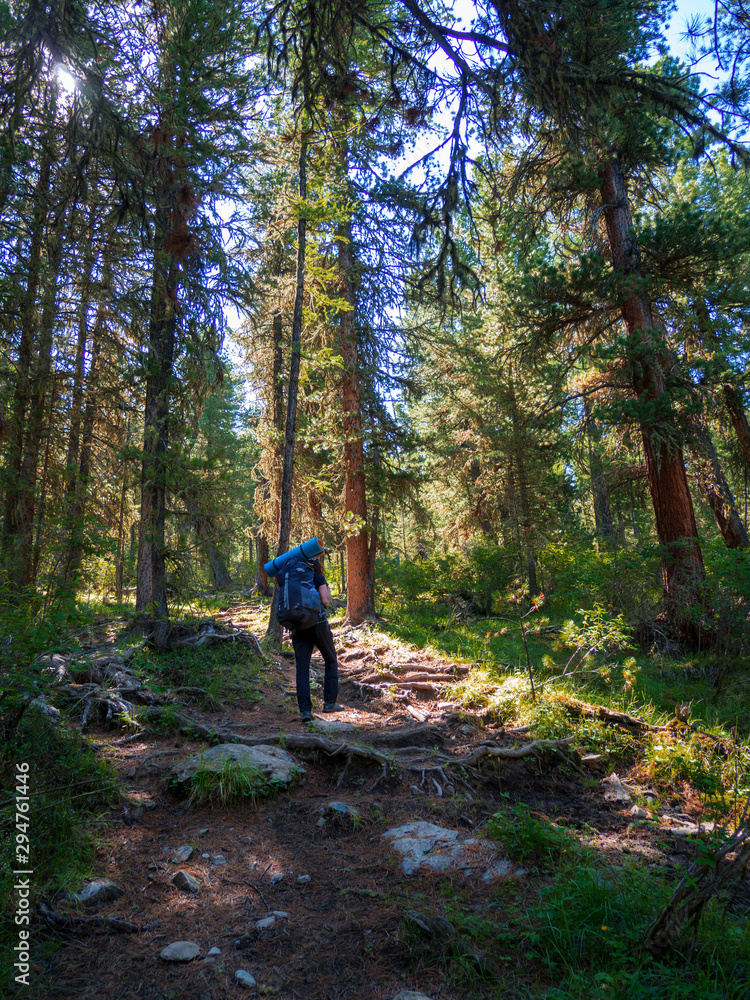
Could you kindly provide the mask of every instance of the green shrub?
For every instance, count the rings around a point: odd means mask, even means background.
[[[533,864],[540,869],[548,868],[553,861],[557,861],[562,854],[570,854],[570,860],[581,850],[579,841],[572,835],[546,820],[533,815],[528,806],[523,803],[516,803],[509,812],[505,811],[498,812],[488,821],[486,832],[489,837],[501,841],[511,859],[521,864]]]

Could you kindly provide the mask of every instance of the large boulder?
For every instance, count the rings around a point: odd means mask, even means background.
[[[172,766],[171,773],[174,780],[178,785],[189,785],[199,772],[220,774],[226,770],[235,768],[243,770],[257,779],[260,784],[256,794],[263,794],[262,785],[267,786],[267,792],[284,788],[304,773],[304,769],[283,749],[271,745],[245,746],[237,744],[222,744],[208,749]]]

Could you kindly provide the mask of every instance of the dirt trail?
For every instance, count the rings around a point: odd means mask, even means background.
[[[122,898],[96,911],[148,926],[137,934],[71,932],[45,970],[39,995],[80,1000],[215,1000],[253,995],[233,978],[237,969],[250,971],[259,985],[254,995],[275,996],[283,1000],[391,1000],[401,989],[421,990],[434,1000],[462,1000],[472,995],[467,983],[445,981],[440,961],[421,961],[423,948],[403,935],[403,913],[408,909],[438,916],[451,896],[479,914],[502,908],[502,893],[524,893],[527,879],[511,873],[502,883],[424,870],[408,877],[380,835],[390,828],[418,818],[465,832],[473,831],[509,801],[521,800],[561,825],[586,828],[601,851],[663,858],[653,830],[628,830],[627,806],[605,801],[600,787],[574,767],[534,755],[514,760],[479,759],[450,794],[412,767],[429,758],[434,747],[444,758],[463,759],[482,746],[511,747],[530,742],[529,735],[510,734],[440,701],[436,695],[443,677],[456,677],[455,666],[431,657],[412,657],[387,690],[373,690],[383,679],[367,665],[374,650],[353,640],[342,655],[340,701],[347,707],[334,720],[356,725],[356,732],[332,737],[364,744],[408,742],[414,749],[398,756],[400,767],[386,771],[373,762],[312,752],[303,755],[305,781],[274,799],[219,808],[188,808],[169,794],[166,777],[172,764],[202,747],[183,736],[149,734],[127,742],[102,731],[97,740],[112,755],[128,799],[124,808],[111,816],[100,858],[103,873],[126,890]],[[195,721],[256,738],[303,732],[294,701],[293,660],[280,656],[275,675],[256,704],[239,702],[227,713],[188,709]],[[334,799],[356,807],[361,819],[355,824],[320,823],[319,809]],[[167,943],[180,940],[194,941],[201,955],[187,964],[165,963],[158,954]],[[201,882],[196,895],[177,890],[169,880],[180,867]],[[171,860],[182,844],[198,849],[194,858],[182,865]],[[263,930],[255,925],[275,911],[287,914]],[[408,701],[394,687],[403,679],[424,686],[408,688]],[[505,975],[487,956],[489,974]],[[214,960],[205,958],[211,947],[222,951]]]

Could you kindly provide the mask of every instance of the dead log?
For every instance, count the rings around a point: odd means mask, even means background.
[[[576,718],[583,716],[596,719],[606,724],[618,726],[632,732],[662,732],[672,727],[666,726],[657,726],[649,724],[642,720],[622,712],[617,712],[602,706],[591,706],[581,702],[562,700],[561,703],[569,714]]]

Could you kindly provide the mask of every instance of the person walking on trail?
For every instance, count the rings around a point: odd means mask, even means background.
[[[320,596],[322,606],[318,615],[318,620],[312,627],[292,629],[291,636],[296,664],[296,689],[298,705],[302,722],[313,721],[310,687],[310,664],[313,648],[317,648],[323,657],[325,666],[324,679],[324,698],[323,713],[341,712],[344,708],[337,703],[338,685],[338,662],[332,633],[325,610],[331,600],[331,594],[319,560],[315,559],[309,561],[314,573],[313,583]]]

